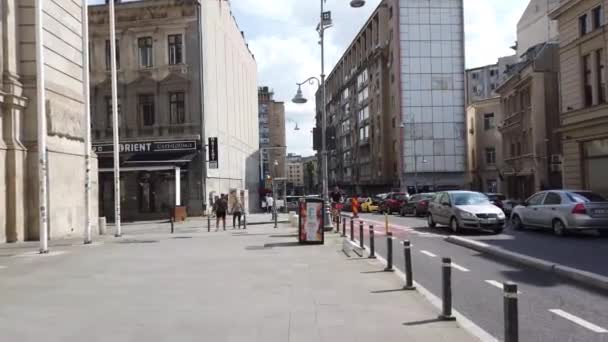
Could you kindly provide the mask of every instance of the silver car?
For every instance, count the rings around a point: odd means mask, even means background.
[[[600,195],[589,191],[561,190],[540,191],[527,199],[524,204],[514,208],[511,217],[513,229],[521,229],[527,227],[550,228],[557,235],[561,236],[566,234],[570,231],[596,230],[603,235],[608,233],[608,201]]]
[[[435,227],[437,224],[448,225],[454,234],[464,228],[468,229],[489,230],[497,234],[503,232],[505,221],[505,215],[501,209],[491,203],[488,197],[482,193],[469,191],[449,191],[437,193],[433,201],[429,203],[429,213],[427,217],[429,227]]]

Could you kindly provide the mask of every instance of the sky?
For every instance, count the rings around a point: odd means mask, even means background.
[[[300,82],[311,76],[319,76],[321,72],[320,61],[320,49],[316,29],[320,8],[320,1],[312,0],[231,0],[232,10],[255,56],[258,67],[258,85],[267,86],[274,90],[276,100],[285,102],[287,121],[286,129],[288,152],[300,154],[304,156],[313,155],[311,130],[314,126],[314,116],[315,110],[314,95],[318,85],[305,85],[302,90],[309,101],[306,105],[294,105],[291,100],[297,89],[296,82]],[[465,38],[466,68],[471,68],[496,63],[498,57],[514,54],[510,48],[516,40],[516,24],[530,0],[465,0]],[[326,56],[326,74],[330,73],[336,63],[381,0],[368,0],[365,7],[356,10],[349,6],[349,0],[326,0],[325,9],[331,11],[334,25],[327,31],[325,40]],[[299,132],[293,129],[297,121]]]

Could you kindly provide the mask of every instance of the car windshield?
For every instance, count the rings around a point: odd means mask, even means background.
[[[460,193],[452,193],[453,200],[455,205],[470,205],[485,204],[489,203],[488,197],[480,193],[470,192],[464,192]]]
[[[591,192],[570,192],[572,193],[568,193],[568,197],[569,197],[571,201],[576,202],[582,203],[583,202],[606,202],[607,200],[602,196],[598,194]]]
[[[405,195],[403,194],[396,194],[394,197],[394,199],[399,200],[403,200],[405,199]]]

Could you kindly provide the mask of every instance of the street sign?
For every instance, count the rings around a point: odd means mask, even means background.
[[[208,150],[209,168],[212,169],[216,169],[219,167],[218,162],[218,138],[216,137],[209,137],[208,142]]]
[[[146,141],[124,142],[119,144],[119,153],[149,153],[168,152],[189,151],[197,150],[197,142],[194,140],[187,140],[181,141]],[[98,154],[108,154],[113,152],[113,144],[102,143],[104,144],[94,144],[92,147],[93,151]]]

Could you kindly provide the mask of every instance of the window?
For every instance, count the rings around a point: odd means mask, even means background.
[[[496,150],[494,147],[490,147],[485,149],[486,159],[486,164],[489,165],[495,165],[496,161]]]
[[[486,181],[486,188],[487,192],[492,193],[496,193],[498,190],[498,183],[496,179],[489,179],[487,180]]]
[[[389,9],[389,20],[392,19],[393,15],[393,9],[392,5]]]
[[[396,120],[394,116],[392,119],[392,128],[395,128],[396,126]]]
[[[106,115],[107,119],[106,120],[107,128],[110,129],[113,127],[113,115],[112,102],[112,98],[111,96],[107,96],[105,100],[106,100]],[[121,121],[121,101],[119,97],[117,103],[118,111],[117,109],[118,115],[118,127],[122,126],[121,125],[120,123]]]
[[[545,198],[543,205],[557,205],[561,204],[561,196],[557,193],[553,192],[549,192]]]
[[[495,90],[496,88],[496,84],[492,83],[491,86],[491,90]]]
[[[365,69],[358,75],[357,80],[357,88],[362,88],[365,83],[367,82],[368,78],[368,71],[369,70]]]
[[[365,127],[361,127],[359,133],[359,138],[361,142],[368,140],[369,136],[369,126],[363,126]]]
[[[516,147],[517,147],[516,150],[517,156],[520,156],[521,154],[521,142],[517,142]]]
[[[600,28],[603,24],[602,12],[602,8],[600,5],[592,10],[592,18],[593,30]]]
[[[512,143],[510,145],[510,154],[512,157],[515,156],[515,145],[516,144]]]
[[[154,95],[150,94],[144,94],[138,96],[138,109],[140,121],[144,126],[150,126],[154,125],[155,118],[154,117]]]
[[[144,68],[148,68],[153,66],[152,57],[153,52],[152,51],[152,37],[143,37],[138,39],[139,61],[140,67]]]
[[[369,95],[369,91],[368,87],[364,87],[360,93],[359,91],[358,98],[358,103],[362,103],[366,100],[368,99]]]
[[[369,119],[369,108],[370,107],[366,106],[360,110],[359,113],[359,122],[362,122],[368,119]]]
[[[174,65],[183,63],[182,52],[182,34],[177,34],[175,35],[168,35],[168,42],[169,64]]]
[[[111,47],[110,40],[106,40],[105,46],[106,45],[105,49],[106,59],[105,57],[106,63],[106,70],[110,70],[111,68],[111,61],[110,57],[111,53]],[[120,70],[120,55],[119,42],[120,41],[116,40],[116,68]]]
[[[473,73],[472,73],[471,77],[473,78],[471,79],[477,80],[478,78],[478,74],[479,73],[475,72]]]
[[[184,92],[175,92],[169,93],[170,115],[170,124],[181,124],[185,123],[185,99]],[[269,128],[265,127],[262,131],[266,133],[269,132]]]
[[[597,73],[596,77],[597,81],[599,103],[606,103],[606,80],[604,64],[604,49],[600,49],[595,52],[596,62],[596,67]]]
[[[587,22],[587,14],[585,14],[579,17],[579,30],[580,36],[582,36],[588,33]]]
[[[540,205],[542,202],[545,196],[545,195],[544,191],[543,193],[538,193],[536,194],[531,197],[526,201],[528,205]]]
[[[493,129],[495,128],[494,113],[487,113],[485,114],[484,115],[484,129],[487,130]]]
[[[590,55],[584,55],[583,58],[583,73],[584,81],[583,79],[584,90],[583,88],[584,96],[584,102],[585,106],[591,106],[593,103],[593,93],[591,64],[590,59]]]

